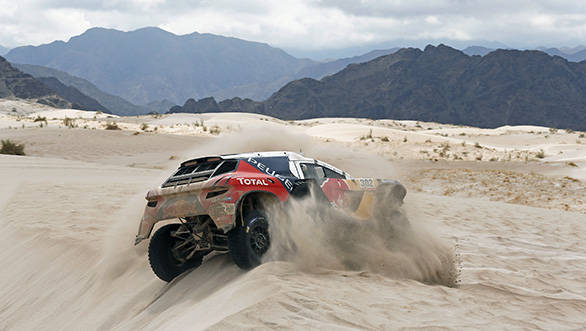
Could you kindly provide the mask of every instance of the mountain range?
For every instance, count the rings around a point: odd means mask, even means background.
[[[240,99],[235,103],[227,100],[217,103],[211,97],[171,108],[170,112],[229,111],[242,111],[262,113],[284,119],[303,119],[319,117],[349,117],[406,119],[488,127],[527,124],[586,130],[586,62],[576,63],[538,51],[496,50],[484,56],[469,56],[458,50],[443,45],[426,47],[424,51],[413,48],[406,48],[389,55],[379,57],[366,63],[352,64],[336,74],[318,80],[306,78],[290,82],[262,103]]]
[[[57,108],[71,108],[83,110],[99,110],[109,112],[100,104],[94,99],[88,97],[74,88],[63,84],[54,78],[47,78],[37,79],[16,69],[4,58],[0,56],[0,98],[10,97],[31,100]]]
[[[191,97],[213,96],[219,99],[237,97],[264,100],[289,81],[303,77],[320,78],[339,71],[349,64],[367,61],[394,52],[398,48],[371,51],[363,55],[323,62],[295,58],[283,51],[265,44],[210,34],[193,33],[179,36],[157,28],[147,28],[126,32],[111,29],[93,28],[80,35],[72,38],[68,42],[56,41],[46,45],[17,47],[6,55],[7,59],[23,70],[35,76],[50,75],[67,84],[74,85],[88,95],[93,97],[109,108],[122,115],[141,113],[159,110]],[[125,103],[98,95],[96,88],[111,96],[117,96],[129,101]],[[76,84],[79,78],[92,83],[92,89],[83,88],[88,83]],[[77,80],[63,76],[66,72]],[[24,63],[39,67],[24,67]],[[51,73],[49,69],[59,70]]]
[[[564,58],[569,61],[574,62],[580,62],[586,60],[586,48],[580,47],[567,49],[565,48],[553,48],[539,47],[535,50],[538,50],[544,52],[552,56],[559,56]],[[465,54],[470,55],[478,55],[483,56],[496,50],[481,46],[470,46],[462,50]]]
[[[114,114],[119,115],[126,116],[144,114],[153,111],[151,108],[143,107],[135,105],[118,96],[113,95],[102,91],[92,83],[82,78],[76,77],[64,72],[54,69],[46,67],[34,65],[12,63],[12,66],[38,79],[43,78],[51,77],[56,79],[63,84],[75,88],[85,95],[94,99],[102,105],[106,109]],[[172,106],[167,103],[166,109]]]
[[[9,50],[9,49],[1,45],[0,46],[0,56],[2,56],[6,54]]]
[[[283,51],[265,44],[209,34],[176,35],[157,28],[145,28],[128,32],[99,28],[93,28],[65,42],[59,41],[35,47],[29,46],[15,48],[7,54],[17,68],[36,77],[38,82],[72,105],[84,100],[84,107],[101,107],[121,115],[145,114],[152,111],[191,112],[245,111],[262,113],[285,119],[299,119],[330,116],[409,119],[491,127],[509,124],[532,124],[581,129],[585,126],[584,111],[586,107],[585,63],[579,62],[583,49],[544,49],[540,51],[497,50],[480,46],[472,46],[460,51],[444,45],[427,47],[423,50],[412,48],[375,50],[358,56],[323,62],[295,58]],[[186,99],[182,106],[172,106]]]
[[[142,105],[155,101],[166,99],[176,102],[195,96],[230,96],[242,94],[262,99],[283,84],[301,68],[314,62],[310,60],[298,59],[281,50],[266,44],[210,34],[195,33],[184,35],[176,35],[158,28],[145,28],[129,32],[100,28],[91,28],[81,35],[73,37],[68,42],[56,41],[46,45],[17,47],[9,52],[5,58],[14,63],[39,65],[57,69],[88,80],[105,92],[123,97],[133,103]],[[267,93],[267,86],[272,86]]]
[[[70,105],[67,101],[58,96],[55,92],[40,82],[30,76],[19,71],[12,67],[4,58],[0,57],[0,98],[11,97],[26,99],[34,99],[41,103],[59,107]]]
[[[553,56],[559,56],[573,62],[580,62],[586,60],[586,49],[582,49],[574,52],[569,53],[565,51],[563,51],[557,48],[541,48],[538,50],[541,50],[546,53]]]
[[[400,48],[390,48],[392,49],[374,50],[358,56],[343,58],[322,63],[311,64],[303,68],[296,73],[296,78],[309,78],[320,79],[325,76],[333,74],[341,70],[350,64],[367,62],[378,57],[396,52]]]

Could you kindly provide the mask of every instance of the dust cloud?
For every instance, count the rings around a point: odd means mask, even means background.
[[[279,219],[270,223],[270,232],[272,240],[271,248],[267,254],[266,261],[281,260],[292,262],[302,270],[307,271],[318,270],[322,268],[338,270],[367,271],[398,279],[411,279],[430,284],[457,287],[459,274],[457,259],[453,248],[448,245],[418,224],[409,221],[404,211],[400,209],[392,210],[390,206],[386,216],[380,215],[367,220],[355,219],[341,211],[325,206],[312,196],[302,200],[291,202],[284,214],[276,212],[270,213],[270,219]]]

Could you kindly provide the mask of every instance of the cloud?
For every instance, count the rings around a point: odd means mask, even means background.
[[[401,40],[404,44],[411,40],[496,40],[515,47],[554,46],[586,44],[586,3],[582,0],[507,0],[313,0],[272,1],[268,0],[201,0],[197,1],[179,0],[108,0],[102,1],[80,0],[0,0],[0,44],[9,46],[46,43],[55,40],[66,40],[94,26],[131,30],[146,26],[158,26],[176,34],[184,34],[196,31],[227,35],[245,39],[266,42],[277,47],[302,50],[335,49],[381,43],[392,40]]]

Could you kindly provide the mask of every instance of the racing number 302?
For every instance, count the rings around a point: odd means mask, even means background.
[[[359,179],[360,185],[363,188],[373,188],[374,186],[374,180],[372,179],[366,178],[362,178],[364,179]]]

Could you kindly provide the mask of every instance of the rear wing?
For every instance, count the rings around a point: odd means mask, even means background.
[[[230,172],[236,169],[238,162],[236,159],[224,159],[219,156],[213,156],[209,157],[205,157],[189,160],[182,163],[177,171],[161,185],[162,188],[183,185],[204,181],[213,176]]]

